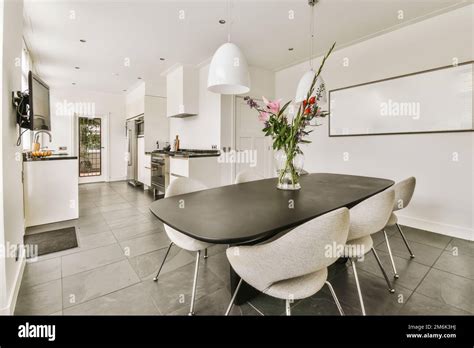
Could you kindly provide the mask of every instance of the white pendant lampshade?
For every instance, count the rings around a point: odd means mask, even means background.
[[[306,72],[300,80],[298,84],[295,101],[298,103],[306,99],[308,93],[315,75],[315,71],[311,70]],[[311,96],[315,96],[321,86],[321,85],[325,85],[324,81],[322,76],[318,76],[315,85],[314,90]],[[325,89],[322,93],[319,103],[324,105],[327,104],[327,94]]]
[[[213,57],[210,65],[208,77],[208,90],[215,93],[224,94],[232,94],[232,95],[249,93],[250,89],[250,78],[246,59],[242,52],[237,45],[228,42],[218,48]]]

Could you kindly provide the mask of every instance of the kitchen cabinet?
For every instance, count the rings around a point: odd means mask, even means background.
[[[145,138],[140,136],[137,140],[137,178],[139,182],[149,187],[151,186],[151,160],[150,155],[145,153]]]
[[[221,186],[221,176],[219,163],[217,161],[218,157],[170,157],[170,182],[179,177],[187,177],[200,182],[210,188]]]
[[[149,154],[145,154],[144,169],[144,175],[143,182],[147,187],[151,187],[151,155]]]
[[[145,82],[141,82],[137,87],[127,93],[125,100],[126,100],[125,107],[126,114],[126,118],[132,118],[145,113],[145,96],[146,92],[145,87]]]
[[[198,113],[199,99],[199,73],[197,69],[180,65],[169,71],[166,76],[167,82],[167,117],[183,117],[197,115]]]
[[[25,227],[40,225],[79,218],[78,169],[78,161],[77,156],[69,159],[57,158],[59,159],[23,161],[24,185],[23,193],[24,197],[25,221]]]
[[[156,149],[156,142],[159,141],[161,148],[165,142],[169,142],[169,120],[166,115],[166,98],[163,97],[146,95],[144,101],[145,108],[144,109],[144,115],[145,129],[144,133],[145,141],[144,148],[146,152],[150,152]]]

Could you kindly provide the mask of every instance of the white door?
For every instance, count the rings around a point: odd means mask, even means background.
[[[249,107],[246,102],[242,97],[235,97],[235,144],[236,154],[235,175],[244,170],[253,170],[264,177],[271,177],[275,175],[272,171],[273,165],[273,155],[271,138],[265,136],[262,130],[264,127],[263,123],[259,121],[257,112]]]
[[[76,121],[77,123],[77,150],[79,165],[79,184],[86,183],[101,182],[108,181],[108,116],[81,117],[79,116]]]

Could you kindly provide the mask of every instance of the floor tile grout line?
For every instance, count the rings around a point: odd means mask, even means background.
[[[63,284],[63,280],[62,263],[62,257],[60,257],[60,271],[61,279],[60,277],[61,289],[61,294],[60,292],[61,300],[61,312],[63,315],[64,307],[64,303],[63,288],[64,290]]]
[[[420,244],[438,249],[446,250],[446,248],[453,239],[454,237],[442,235],[434,232],[429,232],[435,235],[438,235],[448,237],[450,238],[447,244],[442,248],[429,244],[422,242],[410,239],[406,236],[408,242],[411,243],[415,243]],[[388,237],[392,237],[397,238],[403,240],[399,233],[395,233]],[[406,226],[404,227],[408,227],[410,226]],[[403,226],[405,225],[400,225]]]
[[[127,257],[123,255],[123,258],[114,260],[101,265],[93,268],[75,273],[69,275],[65,275],[62,279],[71,277],[88,272],[90,272],[104,267],[109,266],[113,264],[121,262],[127,259]],[[109,244],[112,245],[114,244]]]
[[[434,265],[439,259],[443,253],[440,253],[440,254],[434,262],[433,264],[420,281],[408,298],[404,303],[404,304],[401,309],[402,311],[412,296],[415,292],[418,294],[416,291],[420,286],[432,270]],[[432,299],[434,299],[433,297],[427,296],[428,297]],[[435,300],[437,300],[436,298]],[[452,241],[452,238],[451,239]]]
[[[74,305],[70,307],[64,308],[67,310],[71,309],[78,306],[86,304],[90,302],[112,294],[116,293],[120,291],[125,290],[132,287],[142,283],[143,282],[137,282],[128,285],[122,288],[117,289],[107,293],[100,295],[100,296],[89,299],[88,300]]]

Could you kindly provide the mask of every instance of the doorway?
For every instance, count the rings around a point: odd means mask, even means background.
[[[78,142],[79,172],[79,184],[84,183],[101,182],[106,181],[107,175],[107,155],[105,150],[107,142],[107,117],[95,116],[93,117],[78,117],[77,125],[78,133]]]
[[[258,115],[254,109],[250,109],[243,97],[237,96],[235,99],[235,122],[234,126],[235,132],[235,142],[234,146],[237,158],[241,158],[253,159],[254,161],[235,162],[234,178],[241,170],[253,170],[263,177],[268,178],[274,176],[273,165],[273,154],[271,138],[265,136],[262,131],[263,125],[258,119]]]

